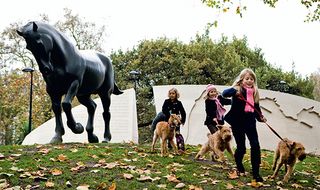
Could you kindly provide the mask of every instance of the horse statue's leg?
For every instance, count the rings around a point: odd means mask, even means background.
[[[55,129],[55,134],[53,138],[51,139],[50,143],[61,143],[62,141],[62,137],[65,133],[65,131],[63,125],[61,114],[61,96],[51,95],[50,96],[52,104],[52,109],[54,113],[55,117],[56,126]]]
[[[102,142],[107,142],[111,141],[110,125],[110,117],[111,119],[110,109],[109,111],[111,101],[110,96],[112,95],[108,94],[99,94],[103,107],[104,113],[103,111],[103,116],[105,123],[104,140],[103,138]]]
[[[86,130],[88,134],[88,141],[91,143],[98,143],[99,141],[98,137],[93,133],[93,130],[94,116],[97,105],[96,104],[90,97],[90,95],[86,95],[88,96],[77,96],[79,102],[85,106],[86,106],[88,114],[88,119],[86,127]]]
[[[72,82],[64,99],[62,103],[63,111],[64,109],[67,119],[67,123],[68,127],[72,130],[73,133],[77,134],[81,134],[84,130],[83,126],[79,123],[76,123],[73,116],[71,111],[72,105],[72,101],[76,94],[77,94],[79,86],[79,82],[76,80]]]

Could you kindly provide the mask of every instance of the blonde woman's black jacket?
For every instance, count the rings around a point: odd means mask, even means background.
[[[170,114],[180,114],[181,116],[181,123],[184,124],[186,120],[186,113],[184,108],[181,102],[182,101],[177,100],[173,102],[169,99],[166,99],[163,104],[162,108],[162,112],[163,112],[166,118],[166,121],[168,121],[170,117]]]
[[[243,124],[248,121],[247,120],[247,116],[249,115],[244,112],[246,103],[243,99],[242,101],[237,94],[237,90],[235,88],[231,87],[231,88],[226,89],[222,92],[222,96],[226,98],[231,96],[232,100],[231,103],[231,107],[229,111],[225,116],[225,121],[227,121],[232,127],[237,126],[237,124]],[[258,112],[262,113],[261,112],[261,111],[259,103],[254,103],[255,110],[252,116],[256,119],[261,122],[262,121]],[[246,91],[244,88],[240,88],[240,92],[244,98],[245,100],[246,98]]]

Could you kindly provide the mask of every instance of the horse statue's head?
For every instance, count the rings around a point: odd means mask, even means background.
[[[26,40],[26,48],[31,51],[35,58],[38,64],[40,71],[43,75],[48,75],[53,72],[53,67],[50,61],[51,59],[51,54],[53,47],[53,41],[51,35],[48,34],[46,29],[40,29],[38,25],[42,25],[43,24],[38,24],[35,22],[29,22],[29,23],[24,26],[23,26],[21,30],[17,30],[17,33],[21,36]]]

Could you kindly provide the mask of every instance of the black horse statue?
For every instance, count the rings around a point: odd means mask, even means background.
[[[110,59],[99,53],[91,51],[79,51],[65,35],[46,23],[38,22],[30,22],[16,32],[25,39],[27,44],[26,48],[31,51],[38,64],[39,69],[46,83],[46,89],[51,99],[52,105],[52,109],[55,115],[56,123],[55,134],[50,143],[61,143],[65,132],[62,121],[61,112],[61,105],[66,115],[68,127],[76,134],[82,133],[84,129],[80,123],[76,123],[71,111],[71,103],[76,95],[78,101],[86,107],[88,112],[88,119],[86,129],[89,143],[98,143],[99,139],[93,132],[94,113],[97,105],[91,98],[91,94],[98,94],[101,99],[104,111],[103,116],[105,123],[105,129],[103,142],[110,142],[111,136],[109,124],[111,115],[109,109],[111,101],[110,98],[111,94],[119,95],[123,93],[117,86],[114,79],[114,73],[112,64]],[[61,104],[63,94],[65,96]]]

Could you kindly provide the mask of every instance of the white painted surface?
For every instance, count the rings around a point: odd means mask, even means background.
[[[289,94],[273,91],[260,89],[260,103],[264,116],[268,119],[267,123],[282,137],[286,137],[294,141],[303,143],[308,153],[312,153],[320,155],[320,102],[305,98]],[[205,96],[205,92],[204,92],[206,85],[169,85],[167,86],[155,86],[153,87],[156,111],[160,112],[164,101],[167,97],[168,90],[173,87],[177,88],[180,93],[180,98],[187,113],[187,117],[185,125],[181,128],[181,132],[185,138],[186,144],[196,145],[205,143],[207,139],[206,135],[209,131],[205,125],[203,124],[205,119],[205,105],[203,97]],[[267,126],[266,124],[257,122],[258,133],[260,142],[261,148],[269,150],[274,150],[277,144],[280,140]],[[217,89],[221,92],[230,86],[222,86],[216,85]],[[229,110],[231,106],[226,106],[227,110]],[[247,148],[251,148],[250,147],[247,142]],[[233,140],[232,144],[235,145]]]
[[[111,95],[111,103],[110,110],[111,114],[110,127],[112,138],[111,143],[127,142],[131,141],[138,144],[138,132],[137,121],[136,100],[135,93],[134,89],[123,90],[125,92],[121,95]],[[35,144],[44,144],[49,143],[51,139],[54,135],[55,125],[55,118],[53,118],[48,121],[35,129],[25,138],[22,144],[26,145]],[[94,100],[97,105],[94,121],[94,133],[98,136],[100,143],[103,139],[104,127],[104,121],[102,116],[103,108],[99,98]],[[62,113],[62,116],[66,134],[63,137],[63,142],[79,142],[84,143],[88,142],[86,130],[81,134],[75,134],[67,127],[66,122],[66,117],[64,113]],[[81,123],[85,127],[87,120],[88,115],[86,108],[82,105],[72,108],[72,112],[76,121]]]

